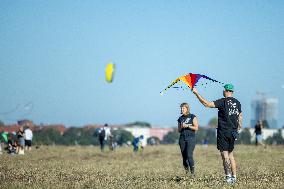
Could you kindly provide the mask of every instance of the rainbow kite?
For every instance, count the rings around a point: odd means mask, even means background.
[[[160,93],[161,95],[170,88],[172,87],[175,88],[179,88],[177,87],[173,87],[175,84],[181,81],[187,85],[188,87],[188,88],[192,89],[196,85],[199,80],[199,79],[203,78],[209,80],[213,82],[218,82],[216,83],[225,84],[221,82],[220,82],[209,77],[205,75],[189,73],[189,74],[184,75],[176,79],[168,86],[162,91]]]

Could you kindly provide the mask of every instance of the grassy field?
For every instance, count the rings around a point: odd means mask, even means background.
[[[268,147],[265,149],[258,147],[237,145],[235,152],[235,156],[238,166],[238,182],[232,186],[223,182],[223,171],[222,164],[218,152],[214,146],[210,146],[206,149],[198,145],[195,150],[196,172],[195,178],[186,176],[183,169],[178,145],[161,145],[159,146],[147,147],[142,154],[134,154],[131,148],[120,148],[113,152],[106,151],[105,153],[101,153],[98,147],[84,147],[42,146],[41,148],[28,152],[24,155],[16,155],[12,156],[7,154],[0,155],[0,188],[284,188],[284,146],[278,146]]]

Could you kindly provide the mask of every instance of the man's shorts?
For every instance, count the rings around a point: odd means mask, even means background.
[[[25,146],[31,147],[32,143],[32,141],[30,140],[25,140]]]
[[[235,140],[232,135],[232,132],[228,131],[217,131],[217,149],[220,151],[227,151],[232,152],[234,148],[234,144]]]
[[[256,135],[256,141],[259,143],[263,142],[262,141],[262,135]]]

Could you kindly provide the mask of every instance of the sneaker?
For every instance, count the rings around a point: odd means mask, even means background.
[[[226,176],[225,180],[228,184],[232,184],[233,183],[232,178],[233,177],[227,176]]]
[[[185,174],[188,174],[189,172],[189,168],[188,167],[184,167],[185,170]]]
[[[232,176],[231,179],[232,183],[236,183],[237,180],[236,177]]]
[[[190,170],[191,174],[195,175],[194,174],[194,166],[192,166],[191,168],[190,166]]]

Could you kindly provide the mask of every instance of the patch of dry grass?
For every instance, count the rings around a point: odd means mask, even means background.
[[[184,173],[182,162],[178,146],[175,145],[146,147],[144,154],[134,154],[131,148],[120,148],[113,152],[109,152],[101,153],[98,147],[82,147],[44,146],[39,149],[28,152],[23,156],[17,155],[13,156],[5,154],[0,156],[1,160],[0,165],[0,188],[284,188],[284,146],[261,148],[256,148],[253,146],[237,146],[235,152],[235,156],[238,166],[238,182],[233,185],[226,184],[223,180],[224,175],[221,160],[218,152],[214,145],[204,148],[197,146],[195,150],[196,172],[195,178],[188,177]]]

